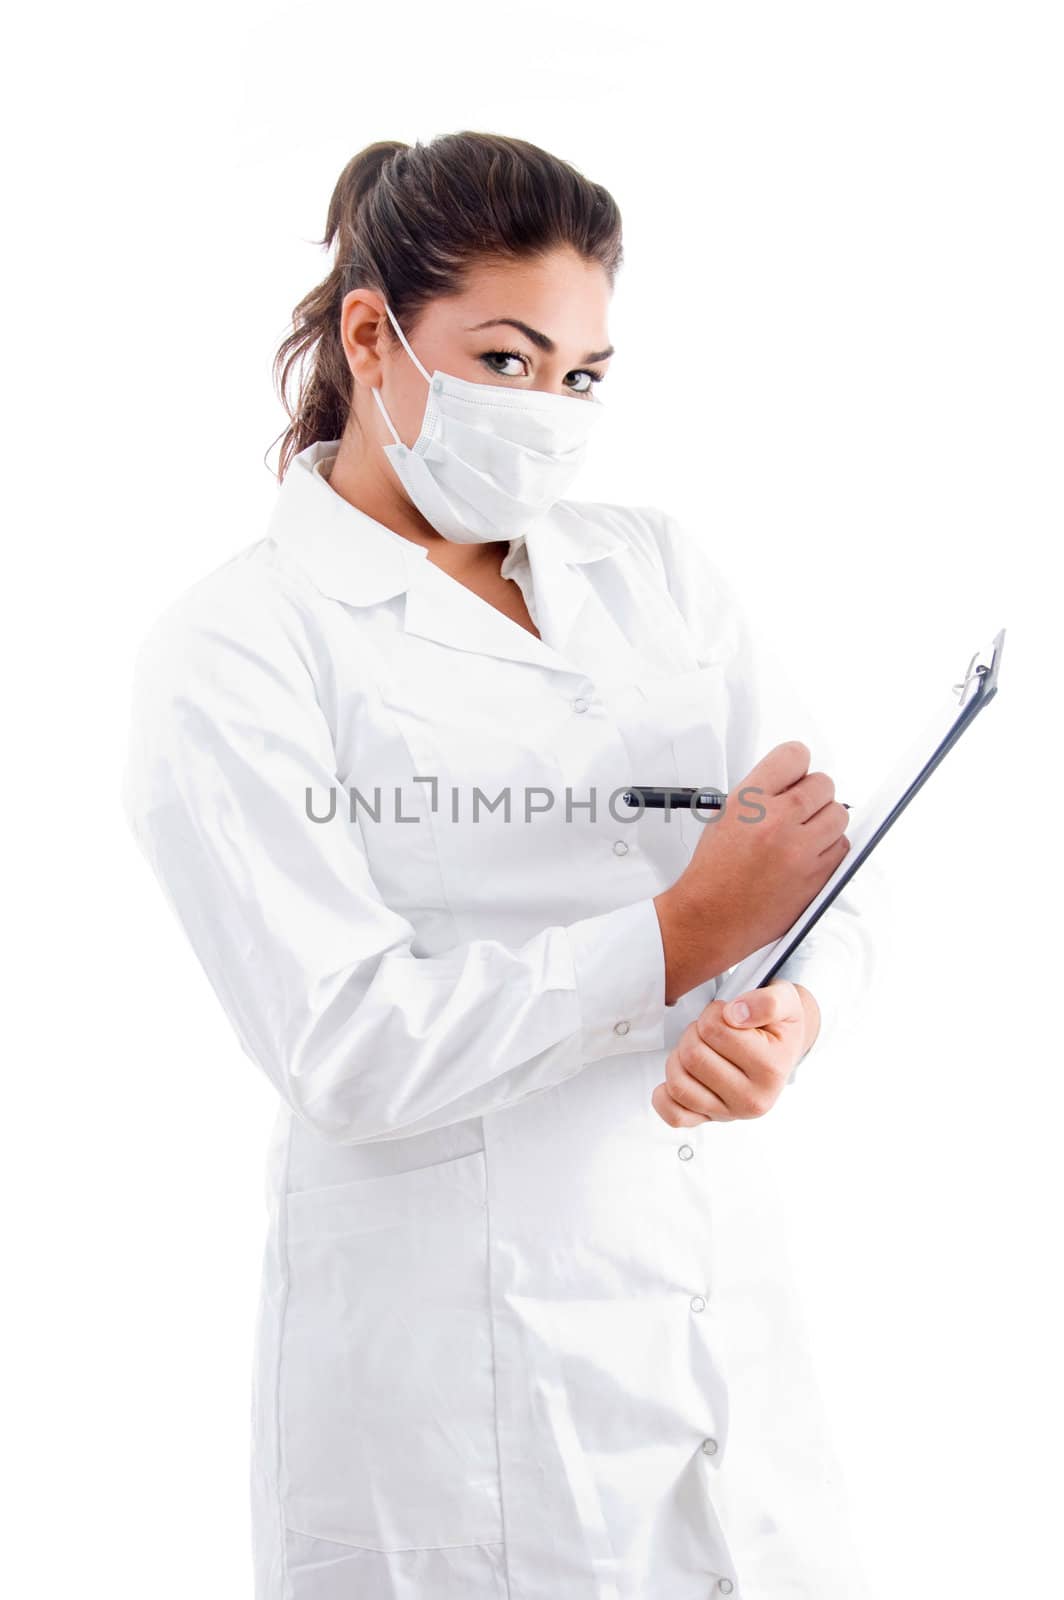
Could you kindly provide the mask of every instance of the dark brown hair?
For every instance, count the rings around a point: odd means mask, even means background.
[[[610,193],[567,163],[525,140],[472,131],[437,136],[427,144],[376,141],[350,159],[337,181],[330,202],[322,247],[336,247],[332,270],[294,309],[291,328],[273,359],[273,379],[290,422],[283,434],[277,478],[282,481],[293,456],[316,441],[340,438],[348,420],[353,382],[340,339],[340,309],[344,296],[357,287],[372,287],[384,296],[408,338],[424,305],[436,296],[460,293],[468,267],[483,258],[516,259],[538,256],[564,244],[603,266],[612,284],[622,259],[620,212]],[[295,406],[290,405],[288,391],[294,375],[299,379]],[[399,344],[389,323],[392,344]]]

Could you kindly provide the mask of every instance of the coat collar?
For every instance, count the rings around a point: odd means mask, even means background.
[[[403,616],[406,631],[458,648],[529,661],[567,671],[579,671],[562,654],[591,591],[581,568],[625,545],[623,534],[589,516],[577,501],[560,501],[511,543],[511,555],[525,542],[535,587],[539,639],[427,560],[427,550],[361,511],[333,490],[325,477],[338,451],[339,440],[315,442],[294,457],[280,487],[266,534],[301,566],[321,592],[348,605],[367,606],[406,594]]]

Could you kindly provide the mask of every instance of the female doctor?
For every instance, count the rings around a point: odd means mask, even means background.
[[[172,602],[144,638],[137,660],[124,802],[131,825],[246,1051],[279,1092],[254,1367],[251,1483],[256,1600],[855,1600],[829,1449],[752,1142],[728,1142],[765,1113],[868,975],[868,934],[842,896],[774,982],[726,1006],[713,998],[720,974],[782,933],[843,859],[847,813],[798,740],[759,750],[752,636],[725,579],[695,539],[663,510],[565,498],[606,409],[595,396],[612,356],[606,316],[621,255],[620,213],[608,192],[525,141],[464,131],[413,146],[382,141],[354,156],[339,178],[327,214],[332,271],[300,304],[275,364],[289,417],[269,528]],[[638,784],[715,786],[728,797],[721,813],[629,809],[622,791]]]

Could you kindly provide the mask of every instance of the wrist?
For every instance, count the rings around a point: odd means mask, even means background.
[[[665,957],[665,1004],[672,1005],[689,991],[726,969],[728,962],[718,959],[706,931],[707,914],[704,904],[693,901],[679,881],[653,898],[658,917]]]

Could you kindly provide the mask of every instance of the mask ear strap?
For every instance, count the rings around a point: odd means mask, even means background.
[[[398,337],[404,348],[427,382],[431,382],[431,377],[415,354],[386,301],[385,302],[385,309]]]
[[[427,381],[431,383],[431,378],[413,351],[386,300],[385,302],[386,312],[404,348]],[[372,390],[374,399],[396,445],[405,450],[403,443],[388,414],[378,388]]]

